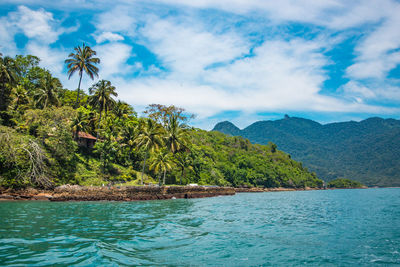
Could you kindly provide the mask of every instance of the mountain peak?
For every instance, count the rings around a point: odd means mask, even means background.
[[[234,136],[239,135],[241,130],[231,122],[227,121],[222,121],[224,122],[220,122],[215,125],[212,131],[218,131],[223,133],[226,134]]]
[[[305,166],[316,172],[318,176],[328,180],[344,177],[358,180],[370,186],[400,186],[400,159],[399,155],[400,147],[400,120],[374,117],[359,122],[353,121],[321,124],[312,120],[296,117],[283,116],[284,118],[276,120],[258,121],[241,130],[229,122],[223,122],[216,125],[214,130],[232,135],[241,136],[248,139],[253,143],[266,144],[272,141],[282,150],[290,154],[293,159],[302,161]]]

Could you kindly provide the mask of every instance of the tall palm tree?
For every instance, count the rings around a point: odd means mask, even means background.
[[[79,46],[74,48],[75,53],[69,53],[69,58],[65,60],[65,64],[67,64],[68,71],[69,77],[68,75],[69,80],[73,74],[77,72],[79,73],[79,80],[78,87],[77,98],[75,106],[77,107],[79,102],[80,88],[82,77],[84,72],[93,80],[95,75],[97,78],[99,69],[94,65],[100,63],[100,59],[94,56],[96,55],[96,51],[92,50],[89,46],[86,46],[83,42],[82,47]]]
[[[166,172],[172,168],[171,163],[172,163],[171,159],[171,155],[168,151],[164,150],[162,150],[157,153],[156,153],[152,159],[152,163],[149,167],[149,168],[154,170],[156,172],[154,173],[159,173],[163,172],[163,185],[165,185]],[[159,185],[160,183],[160,175],[159,177]]]
[[[107,113],[107,111],[114,107],[116,103],[116,101],[111,97],[113,96],[117,96],[119,95],[115,92],[116,88],[112,86],[110,81],[104,80],[100,80],[95,84],[91,87],[89,88],[89,92],[91,95],[88,100],[88,103],[93,107],[99,111],[99,126],[101,121],[102,115],[103,112]]]
[[[40,107],[45,108],[49,105],[53,105],[57,106],[59,105],[59,101],[57,96],[58,92],[57,91],[61,89],[62,89],[62,87],[61,83],[58,78],[54,78],[49,71],[44,72],[44,76],[40,79],[39,83],[39,87],[36,91],[34,98],[36,101],[36,106]]]
[[[15,62],[12,58],[7,56],[3,57],[3,56],[0,52],[0,100],[1,98],[0,105],[0,111],[4,111],[7,109],[9,101],[10,101],[11,85],[15,84],[15,83],[17,79],[17,68],[15,64]]]
[[[191,166],[192,162],[192,160],[189,154],[184,152],[179,152],[174,155],[175,162],[177,166],[181,169],[180,184],[182,184],[182,177],[185,178],[186,174],[186,169],[190,169],[193,170],[193,167]]]
[[[179,124],[179,120],[177,115],[172,114],[168,119],[166,126],[165,125],[166,134],[165,138],[166,144],[169,150],[174,154],[180,151],[187,149],[188,140],[188,136],[187,131],[184,124]]]
[[[138,147],[144,149],[146,152],[143,164],[141,182],[142,185],[143,183],[143,179],[146,162],[146,160],[148,157],[149,153],[159,149],[163,144],[162,136],[163,134],[163,130],[161,126],[154,121],[150,119],[148,119],[141,123],[141,132],[138,136],[136,140],[136,143]]]

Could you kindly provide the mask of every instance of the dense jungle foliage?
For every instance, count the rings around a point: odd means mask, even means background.
[[[327,186],[329,188],[362,188],[365,186],[359,182],[350,180],[351,179],[339,178],[329,182]]]
[[[145,112],[146,117],[138,117],[132,106],[122,101],[116,100],[117,90],[110,81],[100,80],[90,87],[87,94],[80,88],[81,80],[96,77],[99,71],[97,67],[100,61],[90,47],[83,45],[76,48],[66,61],[69,77],[78,74],[79,78],[78,90],[69,90],[63,87],[60,80],[39,65],[40,59],[34,56],[17,56],[13,58],[1,55],[0,60],[0,186],[18,188],[29,186],[48,188],[63,184],[98,185],[114,184],[133,185],[150,183],[171,184],[181,184],[196,183],[204,185],[258,186],[267,187],[321,187],[323,182],[287,154],[278,150],[276,144],[260,145],[253,145],[247,139],[191,128],[187,124],[193,116],[180,107],[153,104],[148,106]],[[97,140],[93,147],[81,142],[87,137]]]

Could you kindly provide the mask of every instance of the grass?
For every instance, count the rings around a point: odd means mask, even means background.
[[[107,185],[111,183],[117,186],[140,186],[142,173],[129,167],[125,167],[117,164],[112,164],[110,173],[106,174],[103,173],[101,163],[98,159],[89,155],[83,155],[79,153],[76,154],[77,160],[76,179],[80,185],[87,186],[98,186]],[[154,183],[152,184],[157,184],[158,182],[150,176],[145,173],[143,179],[145,184]]]

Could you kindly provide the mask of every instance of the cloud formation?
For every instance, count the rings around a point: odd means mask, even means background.
[[[64,21],[75,8],[64,1],[49,4],[51,11],[42,7],[46,1],[6,1],[3,5],[14,5],[15,9],[0,18],[0,49],[8,54],[31,53],[39,56],[44,66],[50,69],[63,79],[66,87],[75,88],[75,79],[67,80],[63,60],[74,47],[65,47],[59,40],[64,34],[79,33],[79,41],[84,36],[92,40],[92,45],[101,59],[100,78],[111,80],[118,90],[120,98],[134,105],[139,109],[150,103],[175,104],[199,115],[200,120],[218,116],[228,111],[238,111],[242,120],[270,112],[324,112],[380,114],[399,114],[400,80],[390,76],[400,64],[400,4],[394,0],[374,0],[349,2],[344,0],[298,1],[225,0],[215,1],[208,0],[188,1],[179,0],[133,1],[115,1],[111,10],[107,1],[80,1],[80,8],[91,14],[87,19],[93,28],[64,27]],[[337,59],[335,49],[346,46],[348,58]],[[20,33],[28,39],[23,46],[15,38]],[[87,88],[94,82],[84,78],[83,87]]]

